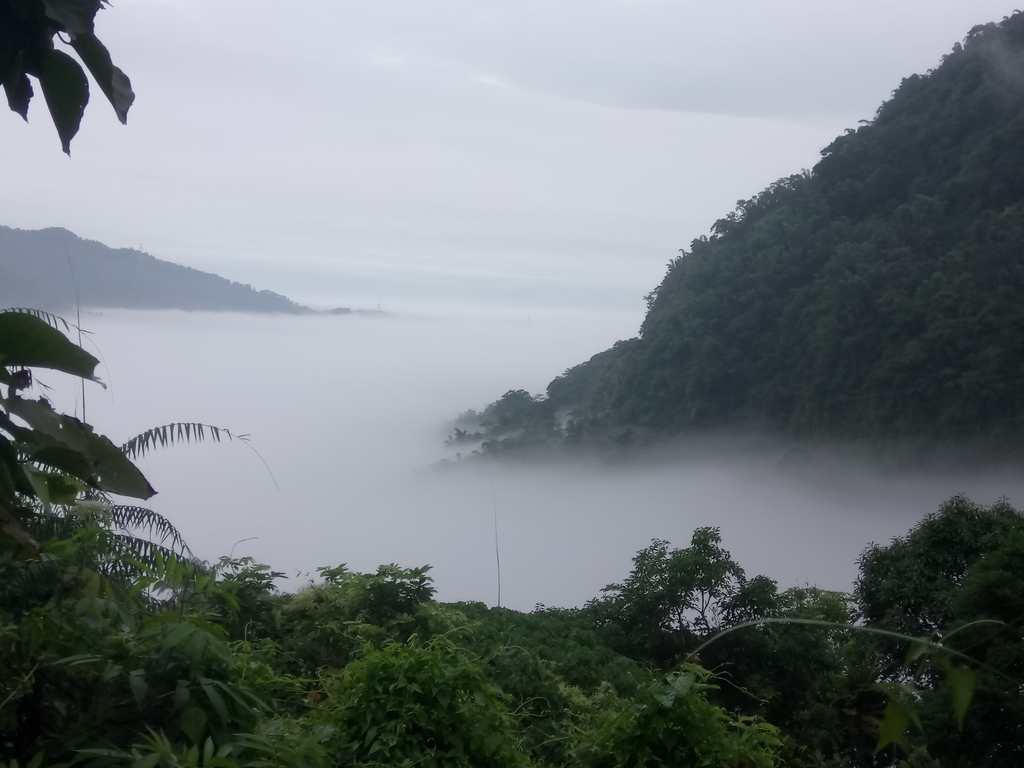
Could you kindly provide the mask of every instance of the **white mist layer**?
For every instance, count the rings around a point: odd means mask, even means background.
[[[656,537],[684,547],[697,526],[719,526],[727,547],[750,575],[765,573],[785,587],[807,584],[848,591],[856,574],[856,558],[867,544],[900,535],[955,492],[987,504],[1003,496],[1024,502],[1024,481],[1008,473],[969,473],[881,479],[868,473],[833,467],[833,477],[815,482],[779,475],[780,449],[730,455],[719,452],[636,467],[571,464],[500,465],[489,461],[440,473],[424,470],[445,455],[443,422],[469,407],[480,408],[513,387],[541,393],[552,376],[635,333],[640,318],[633,314],[569,313],[517,317],[311,316],[306,317],[113,311],[82,318],[105,361],[99,372],[111,389],[87,388],[87,419],[117,443],[156,425],[180,421],[205,422],[247,434],[276,477],[279,491],[256,455],[241,443],[206,444],[160,449],[139,463],[159,493],[149,504],[177,525],[198,556],[211,559],[230,553],[252,557],[288,574],[291,589],[316,576],[315,567],[343,563],[364,572],[391,561],[407,567],[431,564],[441,600],[496,601],[495,500],[504,606],[579,605],[628,573],[632,556]],[[70,412],[81,408],[73,383],[44,376],[56,406]]]

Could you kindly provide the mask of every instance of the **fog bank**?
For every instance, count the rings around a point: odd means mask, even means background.
[[[159,450],[140,464],[159,492],[150,505],[176,523],[198,556],[250,555],[289,575],[288,589],[315,575],[315,567],[343,563],[362,571],[393,561],[406,566],[432,564],[440,599],[496,601],[494,526],[496,510],[502,570],[502,603],[512,608],[581,604],[627,574],[633,553],[657,537],[685,547],[695,526],[720,526],[727,547],[750,575],[765,573],[785,587],[808,583],[831,589],[848,589],[856,573],[856,558],[866,544],[900,535],[948,496],[961,492],[986,505],[1004,495],[1018,505],[1024,501],[1024,483],[1013,472],[944,472],[940,477],[883,475],[851,467],[831,467],[829,476],[779,474],[780,447],[757,452],[692,451],[687,458],[626,467],[591,463],[478,463],[442,473],[426,469],[445,455],[443,421],[468,408],[479,408],[513,387],[540,393],[554,375],[635,332],[641,318],[633,313],[519,313],[296,317],[113,311],[82,316],[103,358],[100,375],[111,387],[87,389],[88,420],[118,443],[147,428],[175,421],[203,421],[249,435],[274,476],[244,444],[208,444]],[[80,396],[71,382],[44,376],[57,407],[80,413]]]

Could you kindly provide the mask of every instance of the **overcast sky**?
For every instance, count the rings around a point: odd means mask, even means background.
[[[99,15],[97,30],[139,95],[123,128],[97,89],[69,158],[63,155],[40,95],[32,105],[27,126],[13,112],[0,119],[0,224],[24,228],[59,226],[114,246],[129,246],[318,303],[469,301],[492,294],[556,305],[642,309],[642,295],[660,280],[666,262],[744,197],[750,197],[776,178],[811,167],[833,136],[871,115],[905,76],[931,68],[976,24],[999,20],[1015,8],[1010,0],[863,0],[855,4],[806,0],[692,2],[656,0],[377,0],[359,3],[330,0],[120,0]]]

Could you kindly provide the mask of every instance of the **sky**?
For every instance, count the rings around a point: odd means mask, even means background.
[[[657,0],[410,0],[270,2],[263,0],[120,0],[98,16],[97,30],[139,95],[123,128],[96,87],[70,158],[63,155],[40,96],[31,105],[27,126],[12,112],[0,118],[0,224],[31,229],[57,225],[112,246],[133,247],[317,305],[510,305],[643,311],[643,296],[661,280],[666,262],[736,204],[778,178],[811,167],[834,136],[868,118],[905,76],[931,68],[973,27],[1013,12],[1013,1],[984,0],[834,3],[815,0],[692,2]]]

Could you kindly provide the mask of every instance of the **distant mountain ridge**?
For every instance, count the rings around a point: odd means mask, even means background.
[[[309,310],[282,295],[228,280],[220,276],[159,259],[136,249],[114,249],[96,241],[86,240],[63,228],[24,230],[0,226],[0,307],[30,307],[60,312],[76,307],[76,301],[84,308],[173,309],[192,311],[219,311],[303,313]]]

